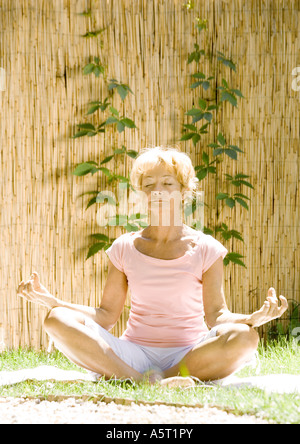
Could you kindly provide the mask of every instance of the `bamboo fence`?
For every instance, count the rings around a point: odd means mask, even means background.
[[[97,226],[95,205],[86,211],[87,197],[79,197],[86,191],[109,189],[105,175],[78,177],[71,174],[77,164],[89,160],[101,161],[122,145],[137,151],[148,145],[177,144],[190,155],[194,165],[201,164],[203,149],[213,155],[207,146],[221,130],[230,142],[243,150],[236,163],[224,155],[224,162],[218,166],[218,183],[211,174],[201,184],[209,210],[205,214],[205,225],[212,227],[217,220],[215,195],[222,190],[224,174],[248,174],[255,190],[240,190],[250,197],[249,212],[239,206],[232,210],[225,208],[220,220],[243,234],[244,242],[217,237],[229,250],[241,253],[247,268],[231,264],[225,268],[224,288],[230,310],[247,314],[261,307],[270,286],[288,298],[300,301],[299,276],[300,269],[299,248],[299,88],[292,89],[293,69],[300,65],[300,0],[195,0],[195,11],[187,11],[182,0],[0,0],[0,87],[1,186],[0,238],[2,252],[0,256],[0,344],[7,347],[30,346],[37,349],[48,347],[48,338],[42,326],[47,310],[18,298],[16,294],[18,283],[29,278],[32,271],[37,269],[44,285],[62,300],[94,306],[99,305],[107,274],[107,256],[103,251],[85,261],[92,233],[104,232],[114,239],[126,231],[120,227],[105,229]],[[221,51],[237,64],[236,74],[220,63],[215,66],[219,86],[223,77],[244,95],[236,109],[227,102],[210,131],[195,148],[191,141],[178,143],[184,123],[190,123],[185,114],[200,96],[207,98],[211,91],[190,90],[192,75],[197,69],[195,63],[187,64],[188,54],[193,51],[196,38],[201,48]],[[114,95],[114,107],[136,122],[137,129],[118,133],[111,128],[104,134],[72,140],[78,123],[103,121],[97,114],[86,116],[88,101],[105,99],[108,89],[102,78],[83,75],[82,68],[97,55],[107,66],[108,78],[114,78],[129,85],[133,92],[122,103],[118,95]],[[115,164],[115,173],[128,176],[133,160],[126,157]],[[195,28],[195,16],[208,20],[208,37],[200,37]],[[112,333],[119,336],[125,328],[128,312],[127,308]],[[86,31],[108,28],[97,38],[82,38]],[[208,76],[210,68],[206,61],[199,64]],[[90,8],[91,16],[79,15]],[[130,304],[130,291],[126,304]],[[266,326],[260,332],[266,334]]]

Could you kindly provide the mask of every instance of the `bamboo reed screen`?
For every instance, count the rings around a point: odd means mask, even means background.
[[[230,309],[236,312],[249,313],[261,307],[271,285],[278,293],[299,301],[299,114],[300,90],[292,87],[293,69],[300,66],[300,2],[296,0],[194,0],[195,11],[187,11],[182,0],[0,0],[0,54],[1,82],[0,101],[1,173],[0,342],[8,347],[28,346],[46,348],[49,340],[42,327],[47,308],[30,304],[16,296],[17,285],[23,279],[27,280],[33,270],[38,270],[44,285],[63,300],[94,306],[99,305],[107,274],[107,256],[103,251],[85,261],[92,233],[104,232],[114,239],[126,231],[120,227],[104,229],[97,226],[95,205],[85,211],[89,197],[79,197],[85,191],[110,189],[104,175],[77,177],[71,174],[77,164],[89,160],[101,161],[122,145],[138,151],[144,146],[175,143],[191,156],[194,165],[201,164],[202,151],[206,149],[212,159],[212,149],[207,147],[221,130],[230,143],[238,145],[243,151],[236,162],[224,155],[224,162],[218,165],[218,181],[210,174],[201,184],[209,208],[205,214],[205,226],[213,226],[217,221],[215,194],[224,190],[224,174],[246,173],[256,190],[241,189],[251,199],[249,212],[238,206],[233,210],[225,207],[219,220],[242,233],[245,242],[217,238],[231,251],[242,253],[247,269],[231,264],[225,268],[224,287]],[[223,76],[231,86],[241,90],[246,99],[239,100],[237,109],[226,103],[219,117],[195,149],[191,141],[179,143],[183,123],[192,123],[184,114],[197,103],[194,99],[210,97],[211,91],[189,89],[193,79],[189,76],[198,70],[195,62],[187,66],[188,53],[192,53],[196,40],[201,48],[221,51],[237,64],[237,73],[230,72],[229,68],[214,62],[213,69],[203,57],[198,69],[216,76],[219,86]],[[104,119],[100,113],[90,117],[85,115],[91,100],[104,100],[108,89],[101,77],[83,75],[82,68],[97,55],[107,67],[106,75],[129,85],[133,92],[123,103],[116,93],[112,102],[119,111],[135,121],[138,129],[118,133],[110,127],[105,134],[90,138],[71,139],[77,130],[76,124],[86,122],[101,123]],[[133,161],[128,156],[106,165],[117,173],[128,176]],[[195,16],[207,19],[208,31],[206,38],[195,30]],[[118,336],[124,330],[128,314],[128,307],[112,332]],[[106,31],[96,38],[83,38],[82,34],[107,27]],[[90,9],[90,18],[79,14]],[[260,332],[266,333],[267,325]]]

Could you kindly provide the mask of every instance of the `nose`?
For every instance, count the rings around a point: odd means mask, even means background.
[[[168,196],[168,192],[164,190],[153,190],[151,193],[152,199],[157,200],[167,200]]]

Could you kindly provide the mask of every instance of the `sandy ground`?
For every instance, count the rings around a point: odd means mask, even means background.
[[[264,424],[268,424],[268,422],[253,416],[244,415],[242,416],[237,416],[215,408],[205,408],[179,407],[163,405],[139,405],[133,402],[129,405],[121,405],[114,402],[105,403],[101,402],[85,401],[81,399],[70,398],[59,402],[35,399],[11,398],[0,398],[0,424]]]

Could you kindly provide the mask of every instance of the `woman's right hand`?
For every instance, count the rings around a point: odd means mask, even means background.
[[[34,272],[31,276],[30,280],[26,282],[22,281],[19,285],[17,291],[18,296],[25,298],[28,301],[39,304],[45,306],[49,309],[51,309],[58,306],[58,301],[40,282],[38,273]]]

